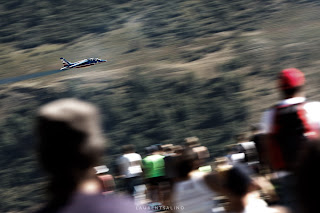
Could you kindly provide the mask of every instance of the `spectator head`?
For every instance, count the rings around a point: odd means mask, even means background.
[[[224,147],[224,152],[228,155],[235,153],[239,153],[238,152],[236,145],[238,144],[229,144]]]
[[[258,187],[255,183],[251,177],[251,173],[249,169],[247,167],[238,165],[239,166],[234,166],[228,170],[224,172],[224,184],[223,184],[230,197],[236,197],[240,198],[245,196],[246,194],[250,192],[258,189]]]
[[[239,133],[241,134],[237,134],[235,137],[235,139],[237,143],[244,142],[248,140],[246,134],[244,133]]]
[[[145,148],[145,154],[150,155],[156,153],[160,152],[159,151],[159,146],[157,145],[152,145],[150,146]]]
[[[163,151],[163,147],[162,146],[164,145],[160,144],[156,144],[151,146],[154,146],[156,150],[160,152]]]
[[[151,146],[147,147],[145,147],[144,150],[146,155],[148,155],[152,154],[153,151]]]
[[[191,149],[185,149],[179,157],[179,159],[177,165],[177,169],[178,177],[181,178],[186,178],[191,171],[195,169],[195,163],[198,159],[198,157],[196,153]]]
[[[174,148],[173,144],[165,144],[161,146],[164,152],[167,153],[173,153],[174,149]]]
[[[153,144],[155,145],[151,145],[150,148],[151,153],[156,154],[157,154],[161,153],[163,149],[162,150],[161,144]]]
[[[279,87],[282,93],[285,98],[289,98],[293,97],[301,92],[302,88],[305,83],[305,79],[304,75],[299,69],[293,68],[289,68],[281,71],[279,75],[279,82],[278,80]]]
[[[215,171],[220,172],[226,171],[227,170],[231,168],[232,167],[229,163],[229,161],[227,157],[217,157],[219,158],[215,158],[214,167]]]
[[[183,146],[179,145],[175,145],[173,148],[175,154],[180,155],[182,154],[184,150]]]
[[[134,153],[135,151],[135,146],[133,144],[129,144],[127,145],[123,145],[122,148],[122,152],[123,154]]]
[[[185,145],[188,147],[193,147],[200,146],[199,139],[199,138],[194,136],[192,137],[188,137],[184,139]]]
[[[199,167],[205,164],[206,161],[210,158],[210,154],[208,149],[206,148],[208,147],[202,146],[192,147],[193,153],[194,151],[197,155],[197,161],[194,163],[198,163],[197,167]]]
[[[48,173],[54,176],[62,176],[73,171],[85,171],[90,169],[94,166],[98,164],[104,148],[104,142],[99,123],[99,115],[96,107],[89,103],[75,99],[61,99],[47,104],[41,107],[38,112],[36,122],[36,132],[38,137],[37,146],[38,156],[41,164]]]
[[[97,175],[105,174],[105,173],[109,172],[109,168],[105,165],[102,165],[94,167],[95,170]]]
[[[115,187],[115,185],[114,180],[112,175],[106,173],[110,172],[109,171],[109,168],[105,165],[95,166],[94,168],[96,172],[97,177],[99,181],[101,189],[103,194],[113,191],[114,191]]]

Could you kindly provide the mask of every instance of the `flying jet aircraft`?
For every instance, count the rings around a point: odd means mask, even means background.
[[[83,60],[72,63],[67,61],[67,60],[61,57],[60,59],[61,59],[64,66],[59,70],[65,70],[75,68],[80,68],[89,66],[97,64],[98,63],[105,62],[108,60],[104,60],[97,58],[93,58],[83,59]]]

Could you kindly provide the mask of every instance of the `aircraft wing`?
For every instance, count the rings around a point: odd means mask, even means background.
[[[78,66],[82,66],[81,65],[86,63],[87,61],[88,63],[88,59],[86,59],[76,62],[69,66],[70,69]]]

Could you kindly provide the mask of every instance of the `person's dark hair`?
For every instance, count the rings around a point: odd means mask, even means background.
[[[246,167],[242,166],[238,165],[240,166],[235,166],[226,172],[225,180],[224,185],[227,190],[233,195],[242,197],[243,196],[247,193],[248,193],[250,185],[252,184],[252,180],[250,176],[250,172]]]
[[[298,93],[302,91],[303,87],[304,86],[297,86],[299,87],[295,87],[287,89],[282,90],[283,95],[286,97],[291,97]]]
[[[163,151],[162,150],[162,148],[160,144],[155,144],[150,146],[151,152]]]
[[[144,150],[145,155],[148,155],[152,153],[152,149],[149,145],[149,147],[145,147]]]
[[[41,107],[36,118],[36,133],[38,141],[37,146],[37,150],[40,162],[46,171],[52,175],[58,175],[71,172],[70,168],[81,170],[84,170],[96,166],[102,155],[104,145],[104,141],[102,137],[98,119],[98,111],[95,106],[85,102],[74,99],[63,99],[52,102]]]
[[[66,203],[76,188],[78,183],[85,173],[98,164],[104,149],[104,141],[101,132],[98,111],[96,107],[89,103],[75,99],[61,99],[47,104],[41,107],[37,113],[35,130],[37,138],[37,154],[40,163],[47,172],[50,179],[48,189],[49,194],[51,197],[51,205],[57,208]]]
[[[297,187],[299,203],[301,207],[301,212],[310,213],[319,212],[319,203],[318,194],[320,190],[320,173],[317,171],[320,164],[320,141],[319,140],[315,141],[310,141],[307,146],[304,152],[297,170]]]
[[[84,147],[88,136],[86,133],[72,128],[65,122],[49,120],[43,117],[38,117],[37,121],[38,125],[37,124],[38,137],[40,141],[38,145],[38,154],[39,160],[43,166],[45,170],[54,175],[64,174],[67,173],[70,168],[78,167],[78,169],[86,169],[91,167],[97,164],[99,160],[100,155],[100,151],[88,148],[89,149],[83,149],[83,145]]]
[[[163,151],[162,144],[156,144],[154,145],[153,145],[157,151]]]
[[[194,160],[195,162],[198,158],[197,154],[190,148],[188,148],[184,150],[178,160],[177,165],[177,169],[178,177],[183,178],[187,177],[190,172],[194,169]]]
[[[122,148],[122,153],[130,153],[135,152],[135,145],[131,144],[127,144],[129,145],[123,145]]]

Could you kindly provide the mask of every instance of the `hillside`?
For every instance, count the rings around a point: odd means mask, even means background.
[[[233,135],[243,131],[248,131],[250,124],[258,122],[263,110],[273,104],[278,98],[275,88],[275,73],[286,67],[298,67],[306,73],[308,84],[306,90],[311,99],[320,100],[318,81],[320,33],[318,12],[320,7],[316,1],[300,0],[295,2],[283,0],[254,1],[250,0],[230,1],[183,0],[161,1],[142,0],[138,1],[122,0],[88,2],[71,0],[55,1],[12,0],[3,2],[0,7],[1,26],[0,35],[0,79],[34,73],[38,73],[59,69],[62,65],[59,58],[63,57],[71,61],[76,61],[84,58],[97,57],[109,60],[105,64],[83,69],[76,69],[11,84],[0,85],[0,127],[0,154],[2,159],[0,163],[0,212],[23,212],[37,207],[44,199],[44,176],[35,161],[33,132],[33,117],[38,106],[57,98],[68,97],[76,97],[93,102],[101,109],[104,129],[109,147],[104,162],[112,168],[119,146],[130,142],[136,144],[139,152],[148,145],[161,142],[179,144],[183,138],[192,135],[198,136],[203,144],[208,146],[213,156],[222,155],[224,145],[233,142]]]

